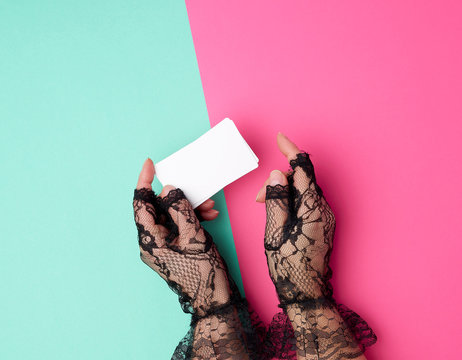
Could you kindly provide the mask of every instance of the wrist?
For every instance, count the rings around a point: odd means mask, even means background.
[[[315,302],[307,303],[294,303],[286,306],[285,310],[293,328],[296,341],[297,353],[304,358],[308,355],[320,356],[334,360],[348,358],[355,358],[361,355],[362,351],[359,346],[354,335],[338,311],[335,300],[331,299],[315,299]]]
[[[240,359],[245,360],[251,358],[252,350],[256,350],[252,347],[253,336],[249,336],[249,330],[242,322],[242,304],[231,302],[212,311],[204,316],[198,317],[193,314],[191,325],[194,330],[194,342],[196,351],[193,352],[192,359],[197,360],[206,358],[210,358],[211,354],[215,354],[214,359]],[[245,305],[245,299],[241,302]]]
[[[328,279],[319,277],[313,277],[308,274],[302,279],[296,279],[297,281],[293,282],[293,280],[283,277],[276,277],[272,276],[272,278],[280,304],[280,308],[294,303],[304,304],[308,306],[312,303],[312,306],[320,305],[333,297],[333,289]]]
[[[286,311],[291,308],[306,311],[323,308],[335,307],[337,303],[336,303],[335,299],[331,296],[318,296],[320,297],[312,298],[290,299],[279,298],[280,302],[278,306]]]
[[[239,305],[244,303],[245,300],[239,296],[230,296],[229,300],[225,303],[220,304],[220,303],[215,304],[212,306],[205,309],[201,308],[200,310],[196,311],[192,314],[191,323],[192,325],[204,319],[212,317],[216,317],[218,316],[223,317],[234,313]]]

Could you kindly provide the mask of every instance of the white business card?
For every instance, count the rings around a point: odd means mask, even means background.
[[[258,158],[244,139],[231,119],[226,118],[197,139],[161,161],[155,164],[156,175],[163,186],[169,184],[181,189],[194,208],[198,206],[226,186],[251,171],[258,167]]]

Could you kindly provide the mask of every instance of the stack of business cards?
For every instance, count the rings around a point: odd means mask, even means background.
[[[163,186],[169,184],[181,189],[194,208],[196,207],[229,184],[258,167],[258,158],[244,139],[231,119],[226,118],[197,139],[191,143],[159,162],[155,164],[156,175]]]

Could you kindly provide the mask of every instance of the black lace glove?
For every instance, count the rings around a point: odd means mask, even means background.
[[[172,359],[257,359],[256,336],[252,327],[245,300],[241,298],[236,285],[230,276],[225,262],[219,253],[210,235],[201,225],[191,205],[180,188],[172,190],[163,198],[157,197],[150,188],[135,189],[133,201],[135,222],[137,226],[141,259],[164,279],[172,290],[179,295],[179,300],[184,312],[192,314],[191,328],[174,352]]]
[[[316,181],[313,165],[307,152],[300,152],[289,162],[292,170],[288,172],[286,182],[282,176],[281,184],[266,186],[266,204],[267,218],[264,243],[269,272],[276,289],[280,303],[293,326],[298,358],[317,359],[351,359],[361,356],[365,348],[376,342],[376,337],[372,330],[360,316],[341,304],[337,304],[333,297],[333,290],[330,281],[332,273],[329,263],[335,229],[335,217]]]

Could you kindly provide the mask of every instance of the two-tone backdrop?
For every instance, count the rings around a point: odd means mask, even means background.
[[[225,0],[149,1],[45,1],[9,0],[0,2],[0,283],[0,359],[169,359],[176,345],[188,329],[189,317],[181,311],[177,298],[153,271],[140,261],[132,207],[133,189],[146,156],[158,161],[193,140],[225,117],[233,119],[260,160],[260,167],[213,196],[221,213],[218,220],[205,225],[214,237],[242,291],[267,323],[278,309],[276,296],[268,274],[263,247],[265,208],[254,199],[271,169],[289,167],[276,148],[276,133],[281,130],[311,155],[318,181],[336,215],[337,227],[332,262],[335,297],[365,317],[380,339],[366,354],[369,359],[459,359],[460,311],[461,195],[462,44],[461,7],[457,1],[301,1]]]

